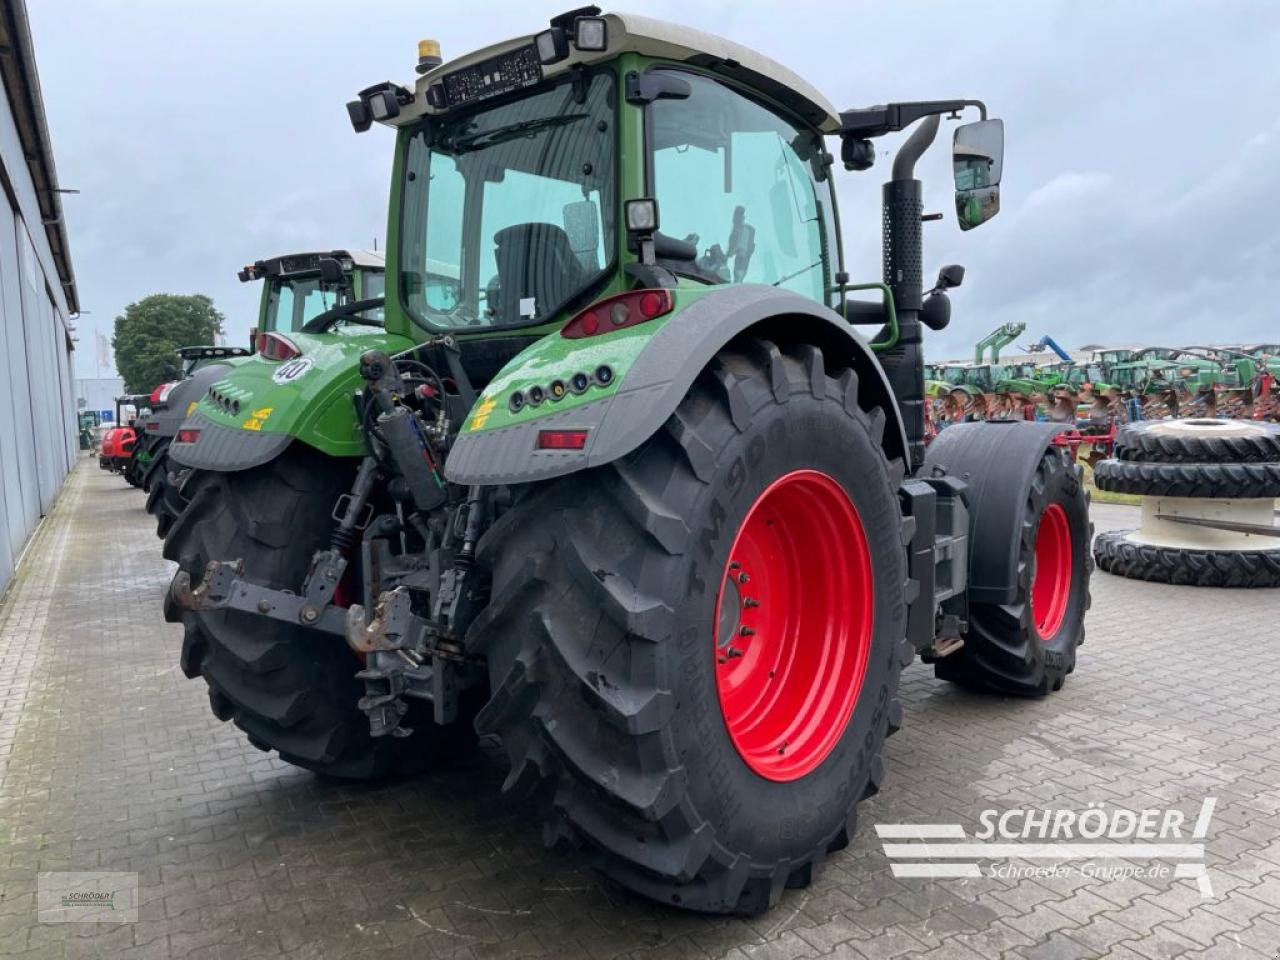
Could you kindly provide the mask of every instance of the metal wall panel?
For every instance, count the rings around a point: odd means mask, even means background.
[[[6,291],[17,279],[16,261],[10,264],[9,249],[0,239],[0,505],[3,509],[0,513],[0,592],[7,583],[26,535],[28,524],[18,465],[19,450],[18,429],[12,398],[13,382],[11,358],[21,344],[11,343],[10,298]],[[0,202],[0,237],[14,236],[15,226],[13,214],[7,203]]]
[[[10,532],[15,558],[40,518],[40,509],[30,387],[27,367],[17,232],[21,227],[8,204],[0,201],[0,299],[2,303],[7,348],[0,364],[8,365],[5,378],[7,389],[1,416],[7,416],[14,441],[12,457],[0,464],[11,517]],[[7,583],[10,568],[0,572]]]
[[[0,489],[0,593],[6,588],[23,547],[43,515],[52,507],[77,454],[71,365],[60,308],[49,291],[46,273],[22,219],[0,195]]]

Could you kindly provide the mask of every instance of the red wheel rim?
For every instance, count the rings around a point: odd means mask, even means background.
[[[1041,639],[1047,641],[1055,635],[1062,624],[1070,596],[1073,550],[1068,519],[1065,511],[1061,505],[1054,503],[1047,506],[1040,519],[1035,545],[1035,568],[1031,591],[1032,614],[1036,629]]]
[[[713,638],[718,699],[731,740],[744,762],[757,774],[774,782],[796,780],[818,767],[841,739],[857,701],[869,657],[874,614],[874,577],[865,533],[856,509],[841,486],[829,476],[814,470],[798,470],[779,477],[760,494],[746,515],[730,549],[716,603]]]

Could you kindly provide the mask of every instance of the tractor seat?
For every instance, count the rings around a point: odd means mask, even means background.
[[[500,323],[514,323],[534,317],[545,319],[580,288],[582,269],[580,260],[575,254],[568,234],[559,225],[543,222],[529,222],[504,228],[494,234],[498,280],[498,301],[496,311]]]

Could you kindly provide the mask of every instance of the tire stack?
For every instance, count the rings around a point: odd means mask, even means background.
[[[1093,548],[1098,568],[1128,578],[1173,584],[1222,587],[1280,587],[1280,527],[1275,524],[1276,503],[1280,495],[1280,425],[1253,421],[1192,419],[1132,423],[1122,428],[1116,437],[1115,458],[1098,463],[1093,476],[1098,490],[1142,496],[1142,525],[1138,530],[1105,532],[1096,538]]]

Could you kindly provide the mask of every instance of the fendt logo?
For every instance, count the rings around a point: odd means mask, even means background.
[[[1214,896],[1204,861],[1204,843],[1217,798],[1205,798],[1193,825],[1181,811],[1170,809],[1146,809],[1138,811],[1092,804],[1085,811],[1045,808],[1035,809],[985,810],[978,816],[979,828],[970,841],[961,824],[877,824],[876,830],[896,877],[1023,879],[1074,874],[1111,881],[1128,878],[1195,878],[1203,899]],[[991,861],[985,868],[978,861]]]

